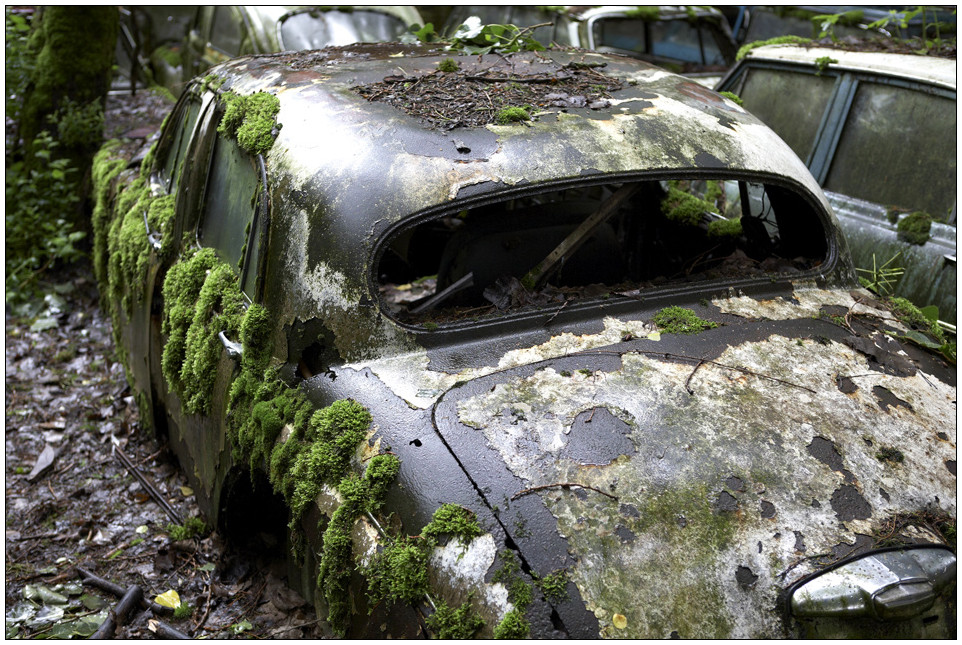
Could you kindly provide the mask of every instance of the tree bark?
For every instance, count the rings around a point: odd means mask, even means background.
[[[27,170],[38,169],[41,162],[33,154],[34,138],[46,129],[60,144],[54,153],[57,157],[70,159],[77,171],[76,180],[81,198],[81,212],[85,203],[91,162],[103,139],[103,112],[110,83],[119,28],[119,12],[116,6],[45,6],[35,20],[30,42],[38,57],[25,93],[20,129],[26,151],[25,162]]]

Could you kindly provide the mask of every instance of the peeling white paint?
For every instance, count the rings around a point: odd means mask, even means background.
[[[446,581],[446,586],[459,589],[466,594],[473,592],[483,594],[482,603],[490,610],[496,610],[501,618],[514,607],[508,600],[507,588],[501,583],[487,584],[484,579],[487,572],[494,563],[497,552],[497,547],[492,534],[486,534],[471,541],[466,547],[460,539],[451,540],[446,546],[434,548],[430,558],[430,565],[438,577]]]
[[[425,350],[368,361],[361,361],[349,364],[344,367],[359,371],[367,367],[397,395],[414,407],[425,409],[434,404],[443,393],[460,381],[468,381],[494,372],[618,343],[626,332],[635,338],[659,339],[660,335],[656,327],[643,321],[619,319],[607,316],[604,320],[605,330],[595,334],[576,335],[566,332],[553,337],[540,345],[506,352],[500,359],[497,365],[466,369],[453,374],[428,369],[430,361]]]
[[[716,361],[808,387],[820,394],[712,365],[702,365],[692,380],[693,396],[684,389],[693,367],[626,353],[621,370],[566,378],[548,368],[458,403],[460,422],[481,432],[514,472],[531,487],[569,481],[617,493],[618,503],[589,490],[584,498],[555,488],[541,494],[579,563],[568,571],[590,610],[607,617],[617,612],[627,617],[626,637],[665,637],[676,629],[683,636],[754,638],[781,634],[780,618],[774,609],[779,588],[818,567],[807,555],[830,552],[835,545],[855,543],[856,533],[868,534],[889,513],[938,506],[951,515],[956,514],[955,479],[941,463],[956,457],[948,442],[937,441],[934,429],[944,429],[955,442],[956,389],[920,372],[909,378],[872,372],[865,357],[842,344],[773,337],[728,348]],[[558,454],[556,442],[579,412],[599,405],[628,418],[636,455],[620,457],[604,467],[587,467]],[[839,522],[832,504],[833,494],[847,483],[845,475],[813,457],[807,448],[816,436],[832,442],[873,514],[870,519]],[[912,413],[902,408],[883,411],[871,391],[880,384],[904,400],[920,402]],[[902,465],[879,460],[875,455],[881,444],[896,447],[906,456]],[[837,375],[861,375],[857,392],[847,395],[837,390]],[[724,489],[737,499],[738,513],[719,510],[713,506]],[[747,589],[734,578],[738,566],[748,567],[759,580]],[[514,419],[505,409],[525,403],[525,421]],[[725,481],[732,475],[744,481],[743,490],[728,490]],[[761,501],[774,504],[775,518],[761,518]],[[629,529],[635,537],[626,543],[614,532],[618,525]],[[795,552],[795,531],[800,531],[807,551]],[[637,517],[620,512],[623,503],[637,508]],[[610,624],[602,620],[602,635],[616,635]],[[783,580],[777,576],[791,567],[791,574]]]

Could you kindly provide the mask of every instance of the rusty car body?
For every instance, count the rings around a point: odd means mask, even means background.
[[[954,365],[903,340],[912,329],[856,283],[847,248],[829,204],[804,164],[768,127],[733,102],[685,78],[632,58],[556,50],[465,57],[423,46],[385,44],[236,58],[189,85],[141,168],[126,169],[120,143],[108,144],[97,160],[96,268],[142,417],[167,435],[209,520],[227,529],[289,524],[290,583],[314,603],[334,634],[355,637],[721,637],[950,635],[954,629],[956,392]],[[529,108],[490,104],[522,89]]]
[[[936,305],[943,320],[955,325],[957,304],[956,229],[957,195],[956,80],[957,68],[955,59],[878,51],[846,51],[843,46],[768,45],[751,49],[719,85],[719,90],[735,92],[747,107],[788,142],[822,185],[844,230],[856,267],[868,270],[891,262],[905,269],[893,292],[921,306]],[[902,232],[913,227],[915,219],[921,225],[916,234]]]

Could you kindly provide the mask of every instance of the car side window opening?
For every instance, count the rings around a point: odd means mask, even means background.
[[[711,33],[703,28],[683,20],[672,20],[651,22],[650,39],[651,54],[655,56],[669,58],[704,65],[725,65],[725,60]]]
[[[231,6],[219,5],[214,8],[210,40],[211,45],[218,51],[231,57],[237,56],[240,52],[240,48],[243,36],[240,22],[233,18]]]
[[[818,75],[802,72],[749,67],[743,76],[741,87],[734,91],[743,99],[745,108],[757,116],[786,142],[802,161],[808,162],[813,150],[820,125],[836,84],[836,77],[826,74]]]
[[[809,201],[781,186],[726,179],[668,179],[579,187],[518,197],[463,210],[398,230],[385,242],[376,277],[384,310],[401,322],[417,324],[447,322],[507,312],[557,307],[568,301],[598,298],[635,298],[641,290],[698,281],[762,278],[806,272],[822,264],[828,254],[824,226]]]
[[[233,139],[218,134],[214,146],[201,212],[199,240],[203,246],[214,248],[220,257],[241,272],[249,239],[255,239],[251,231],[261,192],[260,176],[256,159],[239,147]],[[255,276],[251,275],[242,285],[245,292],[251,297]]]
[[[956,202],[957,172],[956,106],[953,99],[903,87],[860,81],[824,183],[825,189],[888,206],[895,206],[909,210],[924,210],[937,219],[948,217]]]
[[[328,46],[342,46],[360,42],[386,42],[397,41],[408,30],[403,21],[394,16],[374,11],[353,10],[349,11],[311,9],[288,14],[282,21],[280,27],[280,42],[283,50],[301,50],[316,49]]]
[[[595,47],[602,51],[607,48],[622,52],[632,53],[639,56],[648,55],[700,65],[725,65],[725,60],[711,33],[700,27],[681,20],[647,21],[630,18],[606,18],[594,21],[592,27]]]
[[[185,101],[180,112],[171,117],[171,123],[176,124],[166,148],[161,154],[166,154],[163,165],[160,169],[162,180],[168,195],[176,192],[180,176],[183,170],[188,145],[200,112],[201,106],[200,102],[191,97]]]
[[[604,52],[604,48],[610,48],[622,52],[627,52],[642,55],[648,54],[646,21],[634,19],[616,18],[607,18],[594,21],[592,29],[595,48]]]

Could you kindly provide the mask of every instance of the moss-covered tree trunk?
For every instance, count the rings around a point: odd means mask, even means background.
[[[34,30],[31,36],[31,47],[37,54],[36,63],[24,96],[20,130],[26,150],[25,161],[28,170],[44,170],[38,167],[44,161],[32,155],[35,137],[46,129],[59,144],[53,155],[68,159],[77,171],[73,176],[80,198],[78,210],[71,219],[84,228],[90,228],[82,217],[90,184],[89,178],[92,159],[102,142],[104,108],[111,77],[119,28],[119,12],[116,6],[45,6],[34,20]]]

